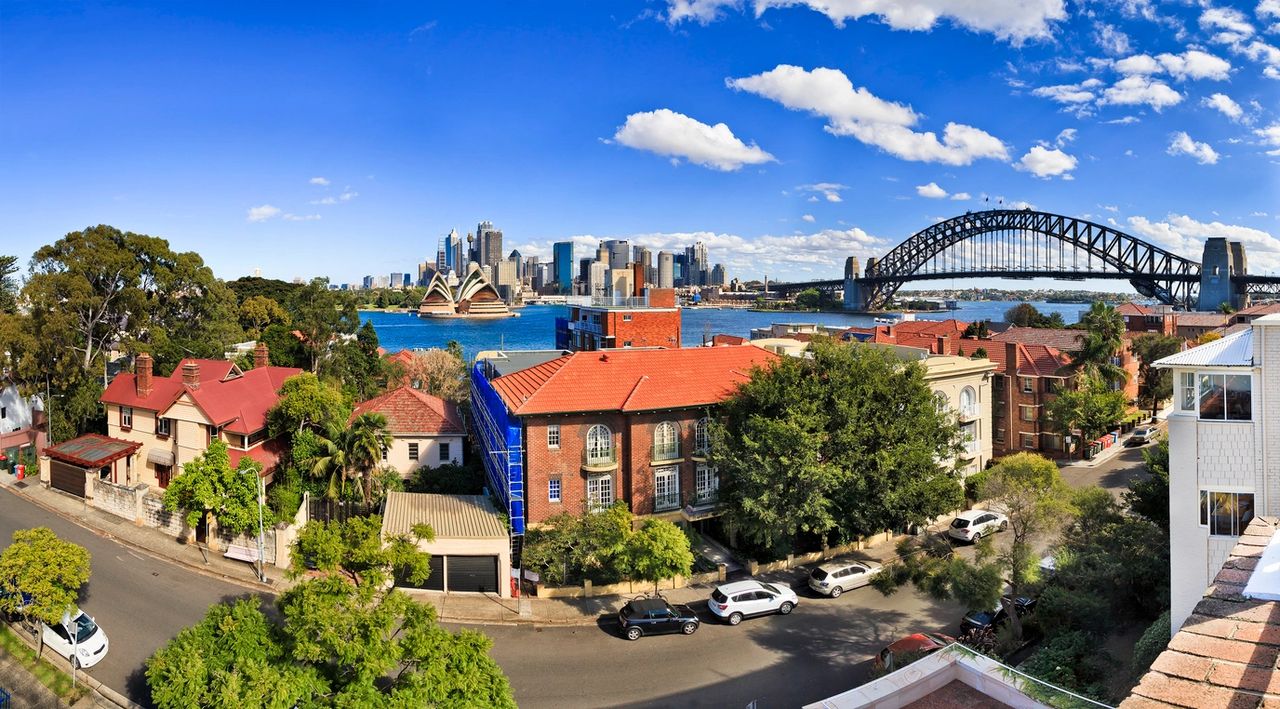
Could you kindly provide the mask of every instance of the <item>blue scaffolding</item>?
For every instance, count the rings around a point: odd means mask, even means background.
[[[484,362],[476,362],[471,370],[471,403],[474,425],[480,447],[487,479],[493,494],[504,503],[510,522],[512,537],[522,537],[525,531],[522,426],[511,417],[504,402],[487,377]]]

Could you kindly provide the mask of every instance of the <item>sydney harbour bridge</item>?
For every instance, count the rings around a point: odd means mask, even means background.
[[[1001,209],[967,213],[935,224],[907,238],[881,258],[870,258],[860,273],[858,259],[851,257],[846,261],[845,278],[797,283],[770,283],[770,292],[789,296],[811,287],[830,292],[842,291],[846,310],[871,311],[886,309],[895,293],[909,282],[960,278],[1055,279],[1067,280],[1126,279],[1140,294],[1184,310],[1217,310],[1223,302],[1239,309],[1255,296],[1280,297],[1280,276],[1248,275],[1244,244],[1217,237],[1206,239],[1200,261],[1191,260],[1116,229],[1081,219],[1027,209]]]

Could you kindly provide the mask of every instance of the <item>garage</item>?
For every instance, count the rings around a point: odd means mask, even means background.
[[[140,448],[142,444],[95,434],[87,434],[44,449],[44,453],[48,458],[48,468],[41,471],[41,480],[54,489],[82,498],[86,497],[88,480],[99,477],[114,482],[130,480],[131,456]]]
[[[55,489],[80,497],[85,497],[86,477],[86,470],[58,460],[50,460],[50,485]]]
[[[478,593],[509,597],[511,593],[510,573],[510,543],[505,522],[489,498],[481,495],[444,495],[392,492],[388,496],[384,512],[382,533],[384,541],[396,536],[409,534],[416,524],[428,524],[434,532],[434,540],[419,542],[419,549],[431,554],[431,574],[424,583],[412,586],[403,582],[398,583],[401,587],[449,593]]]

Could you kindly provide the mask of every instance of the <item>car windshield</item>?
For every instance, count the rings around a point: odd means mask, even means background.
[[[954,519],[951,525],[954,528],[960,529],[968,527],[970,523],[968,519],[961,518],[957,517],[959,518]]]
[[[965,617],[965,619],[977,624],[984,625],[990,623],[993,617],[993,613],[990,611],[970,611]]]
[[[712,595],[712,599],[719,603],[723,604],[728,602],[727,596],[718,588],[713,591]]]
[[[78,625],[77,642],[84,642],[96,632],[98,628],[93,620],[82,612],[76,619]]]
[[[814,579],[818,580],[822,580],[828,577],[828,572],[822,568],[814,569],[811,575]]]
[[[760,586],[774,594],[779,594],[781,593],[778,588],[770,583],[760,582]]]

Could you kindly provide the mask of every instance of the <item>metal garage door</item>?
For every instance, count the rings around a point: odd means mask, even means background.
[[[56,489],[81,497],[85,497],[85,470],[60,461],[52,460],[50,464],[50,485]]]
[[[448,591],[453,591],[498,593],[498,556],[459,556],[449,555],[447,561]]]
[[[422,587],[428,590],[443,591],[445,578],[444,567],[444,556],[433,554],[430,558],[430,575]]]

